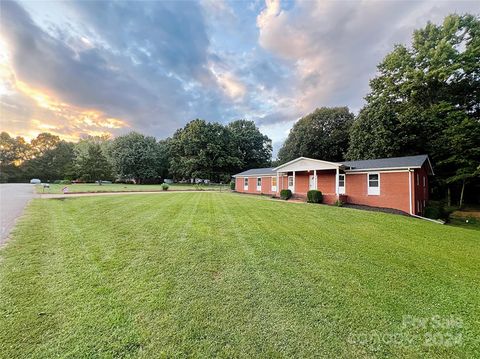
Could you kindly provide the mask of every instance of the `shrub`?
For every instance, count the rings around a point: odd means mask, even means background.
[[[230,188],[233,192],[235,189],[235,180],[234,180],[230,182]]]
[[[428,218],[435,219],[441,219],[447,221],[448,221],[450,215],[454,210],[456,208],[448,208],[446,207],[444,202],[440,201],[429,201],[424,211],[424,216]]]
[[[292,197],[292,193],[291,190],[287,189],[284,189],[280,191],[280,198],[284,200],[287,200],[291,198]]]
[[[428,218],[435,219],[440,219],[442,216],[442,209],[440,208],[441,207],[428,205],[428,206],[425,207],[424,216]]]
[[[307,193],[307,202],[310,203],[322,203],[323,201],[323,196],[321,191],[317,190],[309,190]]]
[[[161,187],[163,189],[161,190],[167,191],[169,189],[169,185],[167,183],[163,183]]]
[[[334,205],[338,207],[342,207],[344,204],[344,202],[340,200],[336,200],[334,204]]]

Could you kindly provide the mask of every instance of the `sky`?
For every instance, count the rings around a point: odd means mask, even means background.
[[[114,1],[2,1],[0,7],[0,130],[31,139],[41,132],[50,132],[72,142],[85,135],[122,134],[133,130],[160,138],[168,137],[191,120],[197,118],[224,123],[239,119],[254,120],[260,130],[272,139],[276,153],[296,120],[321,106],[348,106],[355,114],[361,108],[369,89],[368,81],[375,76],[377,64],[399,43],[409,45],[413,29],[422,28],[429,21],[439,24],[446,15],[454,12],[480,14],[480,2],[476,1],[247,1]]]

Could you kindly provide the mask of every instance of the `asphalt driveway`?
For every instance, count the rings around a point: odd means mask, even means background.
[[[35,186],[30,184],[0,184],[0,222],[1,226],[0,231],[0,245],[2,245],[7,239],[11,230],[14,226],[17,218],[22,215],[24,209],[29,201],[36,196],[35,191]]]

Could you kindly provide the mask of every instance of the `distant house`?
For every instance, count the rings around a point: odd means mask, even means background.
[[[252,169],[239,173],[234,176],[236,183],[236,191],[245,193],[278,195],[282,189],[290,189],[295,197],[304,198],[310,189],[319,189],[323,194],[324,202],[328,204],[334,204],[338,199],[346,203],[396,209],[410,214],[423,215],[429,193],[428,176],[434,174],[428,155],[413,156],[354,161],[336,162],[331,162],[304,157],[300,157],[275,168],[264,168]]]

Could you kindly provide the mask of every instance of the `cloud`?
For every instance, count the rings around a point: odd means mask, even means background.
[[[168,136],[191,119],[198,118],[225,123],[238,118],[252,119],[271,137],[277,149],[294,121],[318,107],[346,105],[355,111],[359,109],[368,90],[368,80],[375,75],[376,66],[393,47],[394,43],[408,43],[414,29],[423,27],[428,20],[439,22],[452,11],[478,13],[478,5],[474,2],[444,1],[440,2],[372,1],[345,2],[327,1],[280,2],[273,0],[263,3],[258,0],[249,3],[207,0],[200,2],[135,2],[121,1],[21,2],[3,1],[0,23],[0,108],[2,116],[2,129],[31,136],[43,129],[48,129],[69,138],[88,133],[106,132],[118,134],[132,129],[160,137]]]
[[[72,108],[92,110],[104,113],[110,118],[118,118],[126,123],[125,130],[132,128],[162,137],[169,134],[192,118],[203,116],[214,120],[223,117],[218,108],[223,104],[228,108],[232,96],[240,96],[245,90],[233,76],[226,73],[219,83],[208,67],[208,49],[209,43],[200,7],[194,3],[187,6],[164,2],[145,3],[140,7],[130,3],[82,2],[68,5],[73,7],[77,22],[88,24],[89,31],[82,31],[82,26],[75,26],[58,28],[53,25],[47,30],[34,22],[28,12],[15,2],[3,2],[1,28],[3,37],[11,54],[11,65],[15,78],[60,103],[69,104]],[[60,116],[56,122],[68,122],[72,119]],[[212,101],[204,101],[208,97]]]
[[[231,73],[226,73],[217,75],[217,79],[220,85],[228,95],[230,97],[235,100],[241,100],[246,92],[246,87]]]
[[[318,1],[299,1],[289,10],[282,9],[279,0],[267,0],[264,8],[257,18],[257,25],[259,29],[259,42],[262,47],[290,61],[297,77],[295,84],[299,109],[299,113],[305,114],[320,106],[330,106],[347,105],[354,110],[359,109],[368,90],[368,82],[375,74],[376,66],[387,53],[392,50],[395,43],[408,43],[414,28],[425,26],[428,20],[439,22],[449,13],[460,9],[466,11],[478,10],[478,6],[472,2],[468,3],[445,1],[439,3],[395,1],[384,2],[372,1],[350,2]]]

